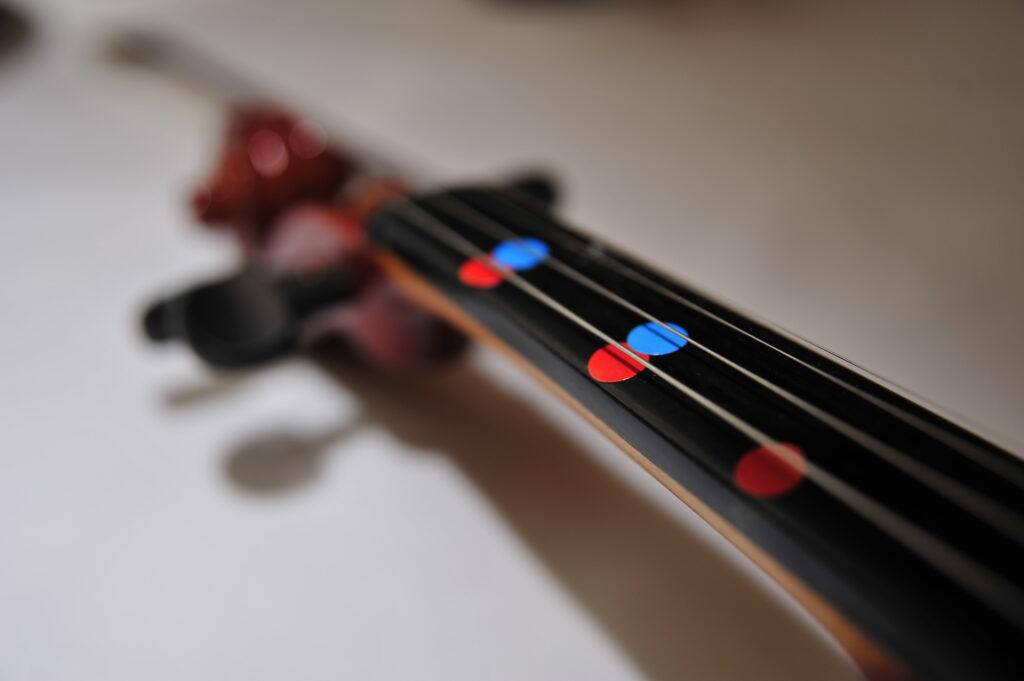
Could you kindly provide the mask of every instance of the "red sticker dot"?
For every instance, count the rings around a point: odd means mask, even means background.
[[[770,446],[763,445],[745,454],[734,467],[733,477],[737,486],[751,496],[759,498],[772,498],[788,493],[797,487],[806,476],[806,465],[805,456],[799,448],[789,443],[777,443]]]
[[[616,346],[610,344],[593,353],[588,362],[588,371],[593,378],[600,382],[619,382],[630,378],[640,373],[644,368],[643,364],[624,352]],[[626,343],[623,347],[628,348],[645,361],[649,360],[649,356],[632,350]]]
[[[501,283],[504,277],[503,271],[491,262],[488,256],[481,256],[463,263],[458,272],[458,276],[461,282],[469,286],[480,288],[492,288]]]

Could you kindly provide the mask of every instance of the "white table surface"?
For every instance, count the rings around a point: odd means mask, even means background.
[[[112,67],[98,58],[103,36],[118,26],[149,25],[179,35],[239,66],[284,97],[441,179],[476,177],[539,161],[561,170],[570,188],[567,213],[591,230],[724,297],[823,343],[1011,439],[1024,436],[1021,339],[1024,334],[1024,8],[1017,2],[610,2],[558,10],[465,0],[94,2],[32,2],[41,36],[21,59],[0,65],[0,194],[6,243],[0,255],[0,363],[0,680],[19,680],[539,679],[752,681],[857,678],[850,664],[801,614],[687,511],[572,414],[498,357],[479,351],[463,367],[424,379],[384,381],[356,373],[336,380],[299,360],[230,382],[209,376],[183,352],[150,349],[135,330],[138,308],[152,294],[231,266],[230,247],[189,226],[184,190],[207,169],[222,119],[214,105],[168,82]],[[252,467],[290,443],[316,450],[288,459],[299,483],[274,495],[252,489]]]

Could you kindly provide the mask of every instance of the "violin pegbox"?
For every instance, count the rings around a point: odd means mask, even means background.
[[[466,344],[463,336],[443,321],[409,302],[392,287],[372,255],[365,224],[369,214],[407,194],[405,181],[369,174],[354,158],[331,144],[317,124],[270,107],[251,107],[234,110],[214,170],[193,197],[191,205],[199,222],[232,233],[246,261],[238,273],[192,287],[149,306],[142,323],[149,339],[159,342],[182,340],[206,364],[223,370],[258,366],[328,339],[344,339],[355,354],[372,364],[394,370],[411,370],[443,362],[458,355]]]

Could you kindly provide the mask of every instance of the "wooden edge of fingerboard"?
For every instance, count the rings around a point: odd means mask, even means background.
[[[389,253],[379,253],[379,261],[391,278],[410,299],[450,322],[468,335],[508,356],[545,388],[568,404],[737,548],[767,574],[816,619],[850,656],[867,678],[873,681],[913,681],[915,677],[817,593],[718,514],[653,463],[600,420],[570,394],[474,318],[454,304],[431,284]]]

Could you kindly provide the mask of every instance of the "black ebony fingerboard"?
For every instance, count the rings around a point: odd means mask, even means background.
[[[474,188],[432,193],[394,205],[375,216],[371,236],[563,388],[639,452],[819,593],[879,644],[925,679],[1020,679],[1024,586],[1024,492],[1024,468],[1018,459],[802,343],[730,309],[563,225],[541,205],[506,190]]]

